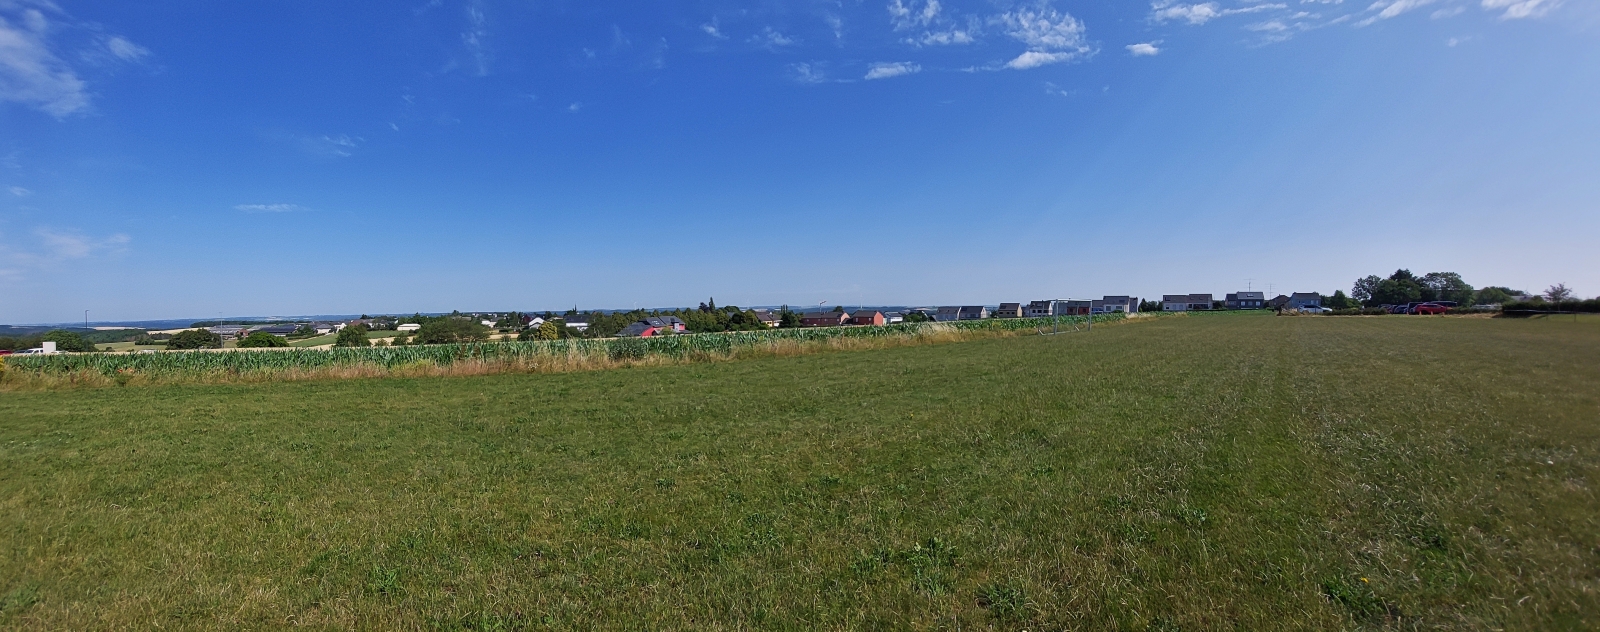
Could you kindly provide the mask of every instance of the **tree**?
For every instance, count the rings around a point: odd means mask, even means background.
[[[1425,275],[1419,279],[1419,283],[1424,289],[1424,300],[1452,301],[1458,304],[1467,304],[1473,299],[1473,287],[1466,283],[1458,273],[1450,272],[1433,272]]]
[[[334,342],[334,346],[339,347],[364,347],[371,346],[371,342],[367,336],[368,330],[364,325],[357,324],[355,325],[348,325],[339,331]]]
[[[1162,311],[1162,303],[1158,301],[1141,300],[1138,309],[1141,312],[1157,312]]]
[[[167,349],[174,350],[220,348],[224,345],[221,336],[203,329],[190,329],[173,335],[167,342]]]
[[[52,330],[43,335],[42,340],[55,342],[58,351],[71,352],[89,352],[96,351],[95,347],[86,341],[79,333],[65,330]]]
[[[237,346],[241,348],[255,348],[288,347],[288,342],[281,337],[262,331],[257,331],[250,334],[238,342]]]
[[[1378,305],[1372,301],[1383,279],[1375,275],[1370,275],[1357,280],[1354,284],[1351,295],[1353,298],[1369,306]]]
[[[801,326],[801,320],[800,315],[790,310],[785,305],[779,313],[779,328],[792,328]]]
[[[547,320],[538,327],[525,330],[519,334],[518,340],[555,340],[559,338],[561,333],[560,328],[552,321]]]
[[[903,314],[903,322],[908,323],[913,323],[930,322],[932,319],[925,312],[919,311],[908,311]]]
[[[1355,300],[1345,295],[1342,290],[1337,290],[1332,296],[1326,297],[1323,301],[1323,306],[1333,309],[1346,309],[1355,307],[1359,304]]]
[[[420,344],[444,344],[482,341],[487,339],[489,334],[488,328],[479,323],[472,320],[452,317],[435,320],[422,324],[421,328],[416,332],[415,341]]]
[[[1512,302],[1516,296],[1526,294],[1506,287],[1490,286],[1478,290],[1474,296],[1473,303],[1476,305],[1497,305]]]
[[[1573,292],[1562,283],[1558,283],[1549,287],[1544,293],[1544,296],[1548,301],[1558,303],[1573,299]]]
[[[841,313],[845,312],[845,308],[841,305],[837,305],[832,311],[835,313]]]

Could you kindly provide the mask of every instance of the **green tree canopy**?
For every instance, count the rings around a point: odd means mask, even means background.
[[[250,334],[238,342],[237,346],[241,348],[255,348],[288,347],[288,342],[281,337],[262,331],[257,331]]]
[[[415,342],[422,344],[444,344],[481,341],[489,339],[489,331],[487,327],[470,319],[458,318],[441,318],[424,323],[415,335]]]
[[[356,324],[358,325],[349,325],[340,330],[337,335],[334,344],[337,347],[364,347],[371,346],[371,343],[367,336],[368,330],[364,325]]]
[[[221,336],[203,329],[191,329],[173,335],[167,342],[167,349],[174,350],[220,348],[224,345]]]
[[[42,341],[54,341],[58,351],[69,352],[90,352],[96,350],[94,346],[85,340],[81,334],[66,330],[52,330],[42,335]]]
[[[1506,287],[1498,286],[1490,286],[1479,289],[1474,295],[1473,302],[1479,305],[1498,305],[1512,302],[1515,297],[1526,293]]]

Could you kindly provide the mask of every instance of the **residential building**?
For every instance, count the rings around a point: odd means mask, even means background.
[[[1204,294],[1168,295],[1163,295],[1163,311],[1191,311],[1210,310],[1213,306],[1212,294]]]
[[[1296,292],[1291,294],[1286,304],[1286,309],[1301,309],[1313,307],[1321,308],[1322,297],[1317,293],[1304,293]]]
[[[618,337],[651,337],[668,333],[680,333],[685,331],[686,327],[684,322],[673,316],[651,316],[631,324],[618,333]]]
[[[1102,299],[1091,301],[1091,313],[1098,314],[1114,313],[1118,312],[1127,313],[1138,313],[1139,298],[1129,296],[1104,296]]]
[[[770,310],[761,309],[755,310],[758,319],[764,325],[771,328],[779,327],[781,323],[781,316],[777,313]]]
[[[565,326],[572,328],[581,332],[586,331],[590,325],[589,316],[582,314],[573,314],[560,317]]]
[[[1024,309],[1024,316],[1029,318],[1048,317],[1054,315],[1052,307],[1055,302],[1047,300],[1042,300],[1038,301],[1031,301]]]
[[[961,306],[942,306],[938,307],[934,315],[934,320],[938,322],[952,322],[960,319]]]
[[[801,322],[802,326],[812,327],[821,326],[840,326],[846,323],[848,319],[848,315],[842,311],[825,311],[821,312],[809,312],[801,315]]]
[[[885,312],[884,315],[886,324],[904,323],[904,315],[900,312]]]
[[[1021,318],[1023,309],[1021,303],[1000,303],[994,315],[997,318]]]
[[[1089,300],[1059,300],[1053,302],[1052,307],[1053,315],[1060,316],[1067,316],[1086,315],[1090,314],[1093,306],[1093,301]]]
[[[1266,300],[1264,292],[1259,292],[1248,291],[1227,294],[1225,297],[1225,305],[1227,309],[1236,310],[1262,309],[1266,307]]]
[[[1267,307],[1270,309],[1281,309],[1286,307],[1290,299],[1290,297],[1283,295],[1279,295],[1267,301]]]
[[[984,306],[964,306],[959,308],[958,317],[959,320],[975,320],[989,318],[989,310]]]
[[[875,310],[858,310],[851,315],[850,324],[857,325],[882,325],[887,322],[883,313]]]

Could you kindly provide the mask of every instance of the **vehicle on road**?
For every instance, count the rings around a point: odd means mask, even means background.
[[[1423,303],[1414,307],[1412,313],[1419,315],[1436,315],[1448,313],[1449,307],[1436,303]]]

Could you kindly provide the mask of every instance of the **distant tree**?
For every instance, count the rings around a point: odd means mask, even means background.
[[[537,327],[530,327],[519,334],[518,340],[555,340],[561,338],[561,328],[556,325],[554,321],[547,320]]]
[[[257,331],[250,334],[238,342],[237,346],[241,348],[253,348],[288,347],[288,342],[281,337],[262,331]]]
[[[1356,307],[1360,304],[1357,301],[1345,295],[1342,290],[1337,290],[1332,296],[1325,297],[1323,301],[1323,306],[1333,309],[1346,309]]]
[[[1506,287],[1490,286],[1479,289],[1474,295],[1473,303],[1479,305],[1497,305],[1512,302],[1516,296],[1525,294],[1525,292],[1516,291]]]
[[[1557,303],[1573,299],[1573,292],[1562,283],[1558,283],[1547,288],[1543,295],[1548,301]]]
[[[792,328],[801,326],[801,319],[800,315],[788,309],[785,305],[779,313],[779,328]]]
[[[340,330],[336,336],[334,346],[339,347],[364,347],[371,346],[371,342],[367,335],[369,330],[363,325],[358,324],[354,325],[349,325]]]
[[[1473,287],[1466,283],[1458,273],[1450,272],[1433,272],[1425,275],[1418,280],[1423,289],[1423,300],[1451,301],[1461,304],[1470,303],[1473,297]]]
[[[845,308],[841,305],[835,307],[832,311],[835,313],[841,313],[845,312]]]
[[[1375,275],[1370,275],[1357,280],[1354,284],[1351,295],[1354,299],[1370,306],[1378,304],[1372,301],[1383,279]]]
[[[173,335],[167,342],[167,349],[172,350],[202,349],[213,348],[220,348],[224,345],[221,336],[203,329],[190,329]]]
[[[424,323],[415,335],[415,341],[420,344],[442,344],[483,341],[489,338],[489,329],[478,322],[469,319],[455,318],[444,318]]]
[[[910,323],[914,323],[929,322],[934,320],[922,311],[910,311],[903,314],[903,322]]]
[[[42,340],[55,342],[58,351],[69,352],[90,352],[98,350],[86,340],[79,333],[65,330],[52,330],[42,335]]]
[[[1162,303],[1158,301],[1145,300],[1141,300],[1138,307],[1138,312],[1157,312],[1162,311]]]

